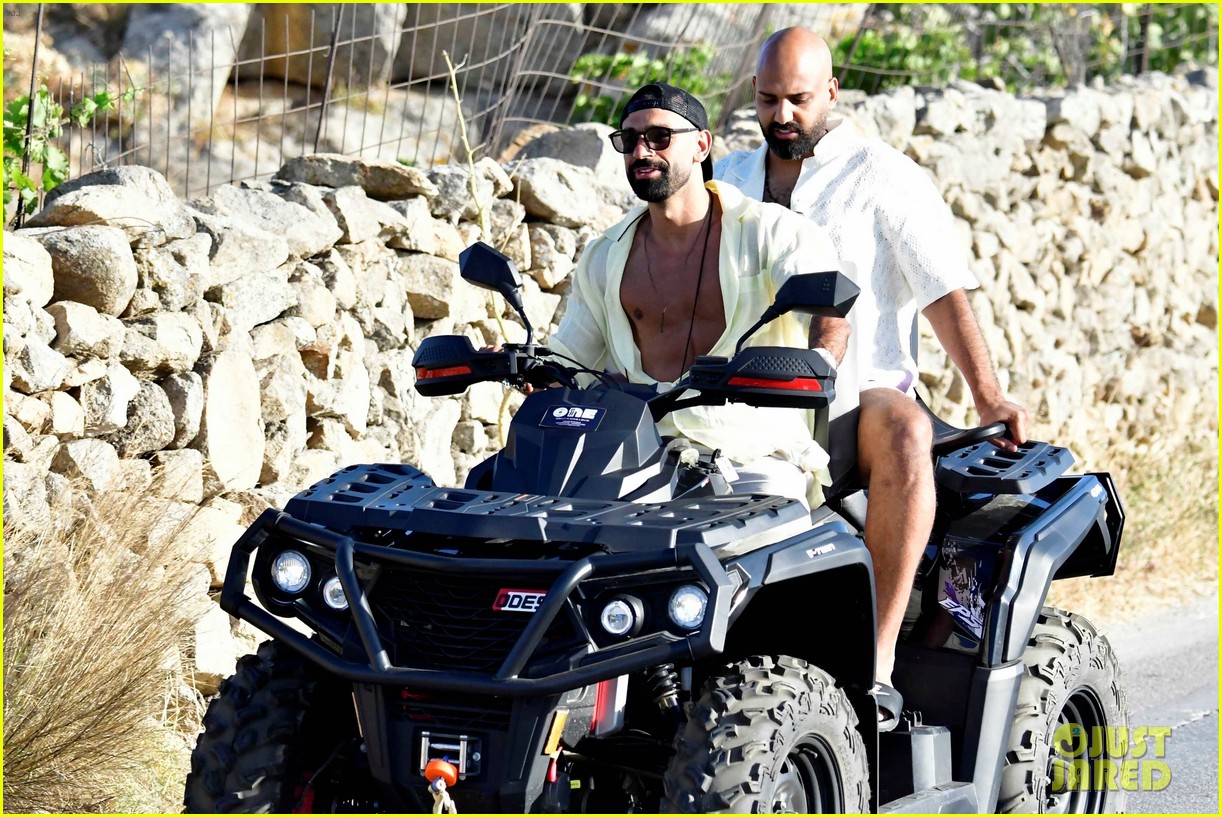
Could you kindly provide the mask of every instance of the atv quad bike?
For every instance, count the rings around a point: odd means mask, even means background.
[[[480,243],[461,255],[462,277],[503,294],[527,324],[527,342],[478,352],[466,337],[429,337],[416,352],[417,388],[425,396],[455,394],[482,380],[537,385],[514,417],[505,448],[471,471],[464,488],[442,487],[408,464],[347,467],[259,518],[235,545],[219,603],[272,637],[255,656],[245,656],[208,709],[186,784],[185,806],[191,812],[423,811],[455,805],[468,812],[617,812],[1114,811],[1121,805],[1113,792],[1054,791],[1060,760],[1051,748],[1057,725],[1120,726],[1128,722],[1109,645],[1084,618],[1042,607],[1052,579],[1113,573],[1124,520],[1119,498],[1107,474],[1066,475],[1072,456],[1062,448],[1030,441],[1011,454],[984,442],[1005,427],[963,430],[939,426],[934,452],[939,493],[937,523],[916,578],[894,678],[907,703],[899,727],[880,734],[874,697],[875,604],[871,559],[860,538],[864,494],[841,496],[812,512],[795,499],[730,491],[723,457],[659,437],[654,422],[679,407],[734,402],[813,410],[823,432],[836,373],[814,350],[746,345],[754,330],[788,311],[845,315],[857,288],[837,272],[793,276],[730,358],[701,356],[675,388],[658,395],[599,377],[582,389],[580,367],[533,343],[512,262]]]

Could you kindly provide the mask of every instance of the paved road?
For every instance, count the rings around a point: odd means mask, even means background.
[[[1100,623],[1119,659],[1134,726],[1172,726],[1172,732],[1166,743],[1166,761],[1171,771],[1171,782],[1163,791],[1130,793],[1126,810],[1130,813],[1218,813],[1219,801],[1218,596],[1212,596],[1175,610],[1168,610],[1128,623]]]

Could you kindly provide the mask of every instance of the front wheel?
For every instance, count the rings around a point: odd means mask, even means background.
[[[753,656],[731,665],[726,673],[710,679],[676,742],[676,752],[664,777],[667,808],[681,813],[839,813],[868,811],[870,794],[866,752],[850,702],[830,675],[800,659],[784,656]]]
[[[1116,659],[1106,638],[1084,617],[1052,608],[1044,608],[1022,657],[1025,668],[1004,763],[998,802],[998,813],[1122,813],[1126,794],[1121,787],[1107,784],[1116,778],[1107,768],[1121,759],[1109,754],[1110,735],[1128,735],[1128,714]]]
[[[258,813],[350,810],[363,802],[348,797],[347,790],[367,790],[352,784],[350,757],[359,754],[359,741],[351,697],[351,686],[324,676],[315,666],[290,649],[273,641],[261,644],[257,654],[239,658],[236,672],[222,683],[219,697],[212,701],[203,720],[204,729],[193,752],[184,798],[185,813]]]

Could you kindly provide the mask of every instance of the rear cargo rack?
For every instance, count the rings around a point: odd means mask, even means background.
[[[939,459],[936,470],[936,479],[940,487],[960,493],[1027,494],[1034,493],[1064,474],[1074,462],[1074,457],[1068,449],[1036,441],[1028,441],[1018,446],[1017,452],[1010,452],[988,443],[981,443],[947,454]]]

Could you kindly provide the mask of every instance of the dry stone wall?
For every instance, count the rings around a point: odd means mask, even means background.
[[[198,594],[219,588],[230,545],[254,514],[350,463],[411,461],[442,483],[454,483],[495,448],[520,396],[496,384],[479,384],[457,399],[422,399],[413,390],[412,350],[428,335],[459,332],[481,345],[524,338],[524,329],[500,300],[459,280],[458,252],[485,233],[523,269],[529,319],[545,335],[562,317],[569,276],[587,240],[618,219],[631,201],[600,125],[545,135],[517,163],[419,169],[325,154],[293,160],[270,183],[222,187],[207,199],[179,202],[158,173],[137,166],[94,173],[58,188],[24,230],[4,234],[4,507],[6,523],[52,526],[107,489],[126,488],[164,499],[168,523],[189,520],[183,554],[198,561]],[[1217,326],[1217,76],[1211,73],[1143,80],[1025,100],[971,86],[842,100],[839,111],[908,153],[929,170],[956,213],[959,232],[982,284],[974,302],[1005,384],[1036,416],[1036,436],[1070,444],[1089,462],[1104,463],[1107,447],[1122,441],[1167,441],[1177,433],[1216,428]],[[199,625],[192,661],[199,690],[209,692],[257,636],[213,607]],[[963,383],[927,336],[921,354],[924,381],[940,413],[962,421],[970,401]],[[758,144],[758,131],[748,111],[718,141],[718,149]]]

